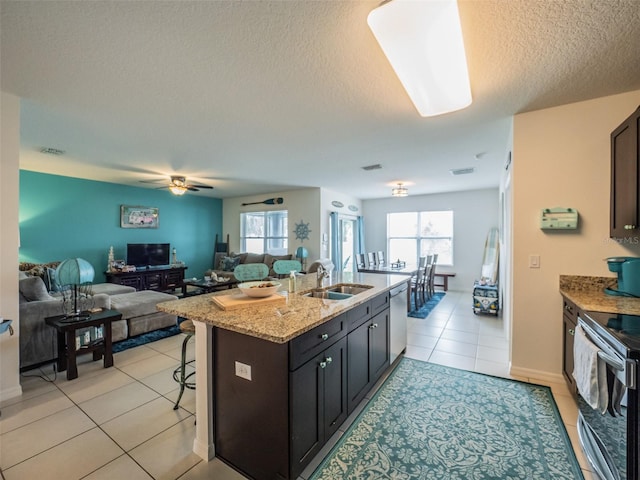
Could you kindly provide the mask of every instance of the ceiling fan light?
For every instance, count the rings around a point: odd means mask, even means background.
[[[426,117],[438,115],[458,110],[467,107],[472,101],[468,71],[457,2],[456,0],[432,0],[426,1],[404,0],[392,0],[371,11],[367,19],[369,26],[420,115]]]
[[[177,185],[171,185],[170,187],[169,185],[169,190],[175,195],[176,195],[180,196],[185,194],[187,190],[187,188],[183,186]]]
[[[398,183],[397,186],[392,189],[392,196],[395,197],[404,197],[408,196],[408,188],[404,187],[402,183]]]

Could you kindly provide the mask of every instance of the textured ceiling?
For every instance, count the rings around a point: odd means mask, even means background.
[[[460,0],[459,5],[474,101],[466,110],[427,119],[418,115],[369,30],[365,19],[379,1],[62,1],[1,1],[1,89],[22,98],[21,168],[64,175],[153,188],[140,182],[182,173],[192,182],[209,183],[216,189],[196,194],[224,197],[316,186],[350,194],[363,199],[389,196],[392,183],[407,182],[411,195],[497,186],[506,156],[513,114],[640,89],[640,1]],[[452,176],[448,169],[476,167],[474,175]],[[45,146],[67,151],[59,158],[38,151]],[[361,167],[379,163],[384,168],[366,173]]]

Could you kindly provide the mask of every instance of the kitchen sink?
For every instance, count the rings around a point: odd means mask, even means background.
[[[373,287],[368,285],[344,284],[337,284],[326,287],[318,288],[305,292],[301,293],[302,296],[333,300],[344,300],[360,293],[364,292]]]
[[[367,291],[374,286],[366,285],[344,284],[333,285],[324,289],[330,292],[335,292],[345,294],[355,295]]]
[[[335,291],[330,291],[326,289],[315,289],[300,295],[315,298],[327,299],[332,300],[344,300],[349,298],[353,296],[353,294],[337,292]]]

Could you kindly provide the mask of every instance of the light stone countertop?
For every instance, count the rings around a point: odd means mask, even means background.
[[[619,313],[633,315],[640,315],[640,298],[636,298],[621,296],[609,295],[604,292],[605,287],[615,287],[617,283],[616,277],[600,277],[580,276],[560,275],[560,293],[569,300],[576,304],[578,308],[584,311],[590,311],[612,313]]]
[[[287,293],[288,278],[277,280],[282,284],[278,292],[285,297],[285,301],[271,305],[255,306],[231,310],[223,310],[211,300],[213,296],[238,294],[239,290],[235,288],[213,293],[194,296],[157,304],[158,310],[180,316],[195,321],[205,322],[213,326],[279,343],[285,343],[305,332],[363,303],[384,292],[409,281],[410,277],[406,275],[385,274],[347,273],[338,274],[334,272],[331,277],[324,280],[323,287],[342,283],[374,286],[366,291],[344,300],[333,300],[305,297],[299,294],[316,287],[316,273],[297,276],[297,293],[291,294]]]

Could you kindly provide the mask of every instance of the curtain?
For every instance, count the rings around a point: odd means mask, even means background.
[[[338,212],[330,212],[330,230],[331,234],[330,239],[330,258],[332,262],[339,272],[339,266],[341,266],[341,262],[339,248],[340,248],[339,241],[339,217]]]
[[[357,227],[358,249],[358,253],[360,254],[364,254],[365,252],[364,229],[364,220],[362,216],[358,216],[357,219]]]

